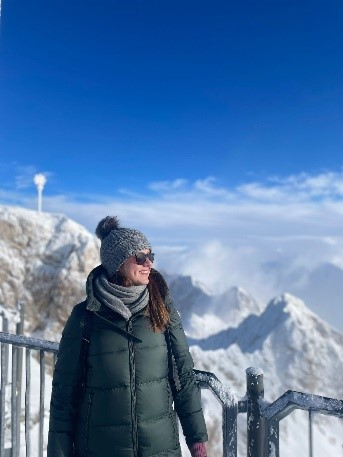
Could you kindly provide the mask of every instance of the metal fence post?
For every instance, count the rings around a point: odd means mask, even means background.
[[[265,455],[269,457],[280,457],[279,446],[279,421],[276,419],[270,421],[265,419],[264,428],[265,426],[264,443]]]
[[[5,448],[5,409],[6,391],[6,387],[9,382],[9,345],[1,343],[1,376],[0,399],[0,428],[1,426],[0,435],[0,457],[6,457],[8,454]],[[8,324],[8,320],[3,311],[1,311],[0,316],[2,320],[2,332],[8,332],[9,328]]]
[[[261,411],[260,401],[264,396],[263,375],[263,371],[258,368],[250,367],[246,370],[247,392],[247,457],[263,457],[264,443],[264,422]]]
[[[7,386],[9,382],[9,346],[5,345],[4,359],[4,363],[3,367],[2,367],[4,371],[2,375],[3,377],[4,375],[5,383]],[[5,316],[5,314],[1,312],[0,315],[2,318],[2,332],[9,332],[9,329],[8,320]]]
[[[230,405],[224,403],[222,412],[223,428],[223,457],[237,457],[237,419],[238,411],[237,402]]]
[[[309,457],[313,457],[313,412],[310,408],[309,413]]]
[[[13,457],[19,457],[18,437],[20,428],[20,418],[18,415],[18,406],[17,408],[18,400],[18,391],[17,374],[18,363],[17,365],[18,357],[18,352],[19,348],[12,345],[12,370],[11,393],[11,432],[12,454]]]
[[[1,380],[0,403],[0,457],[4,457],[5,453],[5,407],[6,393],[7,377],[7,373],[5,373],[6,367],[6,352],[8,353],[9,346],[1,342]]]
[[[21,407],[22,390],[23,370],[23,349],[18,347],[17,360],[17,376],[16,380],[17,386],[17,400],[16,405],[17,411],[18,425],[16,431],[17,434],[16,439],[18,454],[19,456],[20,448],[20,429]],[[17,335],[24,335],[24,304],[20,302],[17,303],[17,308],[19,316],[19,321],[16,326],[16,331]]]

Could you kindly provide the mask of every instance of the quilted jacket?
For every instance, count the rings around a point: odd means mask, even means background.
[[[104,305],[93,315],[85,368],[80,357],[87,302],[97,300],[93,293],[93,281],[95,276],[101,272],[101,266],[92,271],[87,281],[87,300],[74,307],[63,331],[53,378],[53,387],[51,400],[49,436],[47,457],[181,457],[176,412],[188,444],[207,441],[207,434],[201,404],[200,392],[193,373],[193,362],[178,312],[169,298],[167,287],[162,276],[154,269],[151,273],[158,281],[161,293],[170,310],[171,322],[166,333],[153,333],[145,308],[127,320]],[[171,373],[170,351],[168,356],[167,340],[170,342],[178,384],[176,389]],[[85,379],[85,388],[81,389],[82,379]]]

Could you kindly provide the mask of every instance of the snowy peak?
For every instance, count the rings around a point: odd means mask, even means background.
[[[0,206],[0,261],[2,266],[0,276],[0,302],[13,309],[20,300],[26,305],[26,320],[27,330],[43,329],[51,324],[51,329],[44,336],[53,339],[59,339],[61,326],[65,321],[70,312],[71,307],[85,296],[85,280],[91,269],[99,263],[99,248],[97,238],[80,225],[63,215],[53,214],[6,206]]]
[[[233,325],[243,318],[251,314],[258,314],[263,310],[263,305],[259,303],[248,293],[242,287],[231,287],[230,289],[222,294],[212,297],[211,306],[215,313],[220,315],[227,320],[228,325]]]
[[[263,308],[252,296],[239,287],[233,287],[221,294],[216,295],[207,291],[199,284],[195,284],[190,276],[177,276],[172,277],[166,274],[166,278],[169,284],[171,293],[175,303],[181,314],[186,332],[191,336],[195,338],[202,338],[218,332],[226,328],[237,325],[243,319],[252,313],[260,313]]]
[[[202,350],[215,350],[228,347],[235,344],[240,348],[242,352],[251,353],[262,349],[265,342],[269,339],[274,337],[276,341],[281,341],[286,335],[289,340],[289,345],[291,345],[291,340],[299,341],[311,334],[317,334],[324,338],[328,336],[334,336],[335,340],[343,342],[343,336],[336,332],[327,324],[318,317],[307,308],[303,301],[289,294],[283,294],[270,301],[263,313],[259,315],[255,314],[251,314],[241,321],[238,326],[221,331],[206,338],[199,339],[191,338],[190,344],[199,346]]]
[[[259,314],[263,308],[254,298],[239,287],[232,287],[225,293],[215,296],[209,296],[208,299],[206,313],[201,315],[195,311],[191,316],[189,320],[187,329],[188,335],[194,338],[204,338],[229,328],[235,327],[245,318],[252,314]]]
[[[273,314],[278,315],[285,314],[287,317],[287,325],[289,331],[297,329],[301,332],[317,334],[324,338],[328,337],[333,339],[336,341],[341,340],[343,344],[343,336],[307,307],[303,300],[288,293],[285,293],[271,300],[266,309],[265,314],[267,319],[272,319]]]
[[[284,293],[272,299],[268,304],[267,308],[272,308],[281,309],[285,312],[291,315],[295,318],[303,318],[305,314],[310,314],[314,315],[301,299],[293,295],[288,293]]]

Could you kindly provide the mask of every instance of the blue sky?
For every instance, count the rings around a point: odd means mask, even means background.
[[[343,84],[342,80],[343,6],[340,1],[317,2],[297,1],[159,1],[115,0],[87,1],[3,0],[1,34],[1,161],[12,159],[22,166],[32,165],[53,175],[46,192],[88,192],[90,188],[95,193],[114,193],[119,188],[142,189],[151,181],[180,178],[202,179],[212,175],[226,186],[236,185],[255,177],[262,179],[275,174],[283,176],[304,171],[313,173],[340,168],[342,164],[342,118]]]
[[[343,268],[342,214],[343,182],[343,127],[343,5],[341,1],[196,1],[106,0],[90,1],[2,0],[0,98],[0,203],[36,208],[36,192],[32,181],[35,173],[44,172],[48,179],[44,192],[43,206],[46,211],[63,212],[93,231],[98,219],[106,214],[118,214],[124,222],[145,230],[159,248],[164,267],[195,275],[198,279],[215,286],[223,282],[243,285],[264,299],[287,286],[296,268],[313,268],[322,262],[332,262]],[[277,275],[269,279],[261,266],[279,265]],[[210,268],[202,267],[205,258]]]

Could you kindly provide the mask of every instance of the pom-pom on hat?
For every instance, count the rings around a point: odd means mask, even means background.
[[[107,216],[98,223],[95,233],[101,241],[100,256],[101,262],[108,274],[109,278],[113,277],[116,272],[128,257],[144,249],[151,249],[151,245],[145,235],[138,230],[121,227],[120,226],[118,218],[114,216]]]

